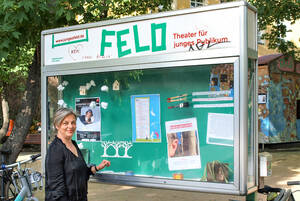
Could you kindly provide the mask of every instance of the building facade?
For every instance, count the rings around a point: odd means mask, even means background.
[[[282,143],[300,141],[300,63],[295,61],[293,57],[280,54],[261,56],[259,59],[258,74],[258,114],[259,118],[258,127],[259,139],[260,143]]]
[[[226,2],[228,0],[174,0],[173,3],[173,9],[175,10],[188,8],[202,6],[217,4]]]

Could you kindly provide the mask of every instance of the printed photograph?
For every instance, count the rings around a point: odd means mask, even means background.
[[[77,140],[80,141],[100,141],[101,139],[101,119],[100,106],[99,101],[100,103],[100,98],[83,98],[81,99],[76,99],[76,111],[78,115],[76,123],[77,125]]]

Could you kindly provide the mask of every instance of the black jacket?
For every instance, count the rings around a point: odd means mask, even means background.
[[[87,182],[89,177],[92,173],[90,169],[86,164],[82,155],[75,141],[72,141],[76,148],[78,153],[78,157],[73,154],[65,145],[57,136],[50,145],[46,156],[45,165],[45,184],[45,201],[87,201]]]

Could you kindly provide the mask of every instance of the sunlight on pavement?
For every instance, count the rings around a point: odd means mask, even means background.
[[[115,191],[119,191],[128,190],[136,188],[137,187],[131,186],[120,186],[119,188],[114,190]]]

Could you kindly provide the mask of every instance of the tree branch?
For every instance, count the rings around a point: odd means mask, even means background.
[[[0,142],[2,139],[6,134],[9,122],[9,107],[8,103],[5,98],[5,97],[2,96],[1,98],[2,100],[2,107],[3,119],[2,128],[0,130]]]

